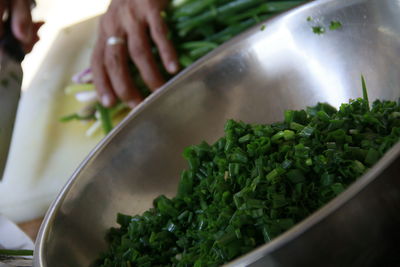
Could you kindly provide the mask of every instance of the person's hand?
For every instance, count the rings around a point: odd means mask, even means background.
[[[35,43],[39,40],[38,33],[39,28],[43,25],[43,22],[33,22],[32,19],[31,12],[32,2],[29,0],[0,0],[0,17],[4,19],[4,14],[8,14],[5,19],[6,20],[11,16],[11,30],[14,36],[21,44],[25,52],[25,53],[29,53],[32,49]],[[5,21],[2,19],[0,19],[0,40],[5,32]]]
[[[168,4],[169,0],[113,0],[110,5],[107,12],[103,16],[100,22],[99,37],[94,50],[92,57],[91,67],[93,72],[93,79],[99,99],[104,106],[109,107],[114,105],[118,98],[132,107],[136,106],[143,99],[136,87],[129,73],[128,62],[130,58],[139,70],[141,76],[148,87],[153,91],[163,85],[165,82],[158,68],[154,57],[151,50],[151,39],[157,47],[164,66],[167,71],[172,74],[176,73],[179,67],[176,52],[171,41],[167,38],[168,30],[166,25],[161,16],[161,12],[165,9]]]

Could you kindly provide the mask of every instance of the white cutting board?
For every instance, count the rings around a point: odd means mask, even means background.
[[[20,102],[8,161],[3,180],[0,184],[0,213],[16,222],[24,221],[43,216],[51,203],[73,172],[87,155],[103,137],[102,132],[91,138],[84,136],[88,126],[80,122],[64,123],[59,122],[60,117],[71,113],[79,109],[80,105],[71,96],[65,97],[64,88],[71,83],[71,78],[73,74],[82,70],[88,66],[92,49],[96,36],[98,18],[96,17],[63,29],[59,32],[46,56],[22,97]]]

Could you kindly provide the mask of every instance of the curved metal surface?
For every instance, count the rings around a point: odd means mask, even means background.
[[[180,171],[187,166],[180,154],[184,147],[204,141],[213,142],[222,135],[224,122],[230,118],[252,123],[270,123],[282,119],[284,109],[300,109],[320,101],[327,102],[335,106],[361,95],[360,74],[366,76],[370,99],[398,99],[400,95],[400,0],[327,0],[313,2],[295,9],[268,22],[264,31],[257,26],[213,52],[178,76],[144,102],[94,150],[73,175],[47,213],[36,243],[34,266],[88,266],[106,246],[104,236],[106,229],[114,225],[117,212],[133,214],[143,212],[151,206],[152,199],[160,194],[175,195]],[[397,235],[400,218],[400,183],[398,179],[400,171],[400,144],[390,151],[373,169],[336,199],[280,237],[231,263],[235,266],[373,266],[381,258],[391,252],[392,243],[400,240]],[[328,28],[331,20],[340,20],[344,27],[318,36],[311,31],[313,26],[322,25]],[[313,21],[307,21],[308,16],[314,17]]]

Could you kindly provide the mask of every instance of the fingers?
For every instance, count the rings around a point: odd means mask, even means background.
[[[11,3],[11,26],[14,36],[23,44],[29,44],[33,41],[34,33],[33,24],[30,10],[31,2],[26,0],[12,0]]]
[[[107,45],[105,49],[105,62],[108,75],[109,78],[117,96],[123,101],[127,103],[130,107],[134,107],[141,102],[142,98],[137,89],[134,85],[131,77],[129,72],[128,61],[128,55],[127,48],[125,44],[116,44],[114,45]]]
[[[151,47],[148,36],[146,31],[146,27],[142,25],[135,25],[131,26],[128,32],[128,46],[129,54],[138,69],[143,80],[152,91],[162,86],[165,82],[159,70],[153,55],[151,51]]]
[[[101,20],[100,27],[100,36],[93,53],[91,62],[93,74],[93,78],[99,98],[103,105],[109,107],[115,104],[118,98],[132,107],[139,103],[143,99],[134,83],[133,78],[129,70],[129,60],[132,60],[139,72],[141,77],[146,85],[153,91],[163,85],[165,81],[161,73],[152,51],[150,36],[158,48],[165,69],[172,74],[177,72],[179,68],[176,52],[170,40],[168,40],[168,29],[160,14],[160,10],[166,6],[168,2],[167,0],[149,0],[145,2],[141,0],[113,0],[108,10]],[[125,38],[125,43],[106,45],[107,39],[112,36]],[[144,3],[139,6],[138,3]]]
[[[129,60],[126,42],[108,43],[107,39],[112,36],[118,38],[125,39],[125,35],[121,27],[117,24],[113,24],[112,16],[110,17],[104,17],[101,22],[100,37],[95,48],[92,58],[92,67],[95,86],[100,100],[103,105],[107,107],[111,107],[116,103],[118,98],[122,101],[126,103],[132,108],[142,101],[142,97],[133,82],[129,71],[128,58]]]
[[[99,100],[103,106],[108,107],[113,106],[116,102],[116,97],[112,89],[111,83],[108,77],[108,75],[103,62],[104,56],[104,40],[100,37],[93,52],[91,62],[91,67],[93,74],[93,80]]]
[[[168,38],[168,31],[167,26],[164,21],[159,12],[155,11],[149,14],[148,20],[150,28],[150,32],[151,36],[158,48],[162,60],[165,68],[170,74],[174,74],[178,72],[179,66],[176,52],[172,43]]]

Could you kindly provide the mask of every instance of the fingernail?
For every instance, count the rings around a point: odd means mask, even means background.
[[[138,105],[138,102],[134,100],[131,100],[127,102],[127,105],[132,109]]]
[[[178,66],[175,62],[170,62],[168,65],[168,71],[171,73],[175,73],[177,72],[179,67]]]
[[[112,102],[112,100],[110,96],[106,94],[102,96],[101,99],[101,103],[102,101],[103,106],[107,107],[111,106]]]

